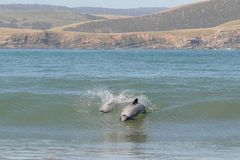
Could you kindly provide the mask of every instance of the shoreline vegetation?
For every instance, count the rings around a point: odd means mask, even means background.
[[[0,48],[69,48],[92,49],[132,48],[143,48],[184,49],[240,49],[240,2],[235,0],[210,0],[177,7],[170,9],[166,9],[157,13],[149,15],[135,17],[123,15],[114,15],[115,10],[111,10],[111,14],[103,13],[103,10],[98,14],[96,9],[94,15],[78,13],[76,9],[72,11],[68,8],[53,6],[49,7],[38,5],[29,6],[27,5],[2,5],[2,9],[0,12]],[[37,22],[33,21],[37,16],[44,17],[49,17],[45,15],[39,15],[44,7],[47,14],[55,17],[46,18],[46,22]],[[34,29],[28,28],[34,25],[37,27],[49,27],[45,29]],[[137,33],[132,31],[132,27],[141,23],[136,29]],[[66,14],[65,19],[60,16],[56,16],[59,12],[62,15]],[[49,13],[54,7],[54,14]],[[11,28],[3,27],[11,24]],[[134,13],[138,10],[134,8]],[[222,15],[220,15],[219,10],[221,11]],[[26,11],[22,11],[23,7]],[[118,22],[120,26],[116,26]],[[33,16],[28,15],[32,13]]]

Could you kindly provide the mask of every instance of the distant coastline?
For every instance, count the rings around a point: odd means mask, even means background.
[[[231,27],[223,26],[216,27],[207,29],[201,29],[181,30],[161,32],[146,32],[124,33],[88,33],[60,31],[21,30],[11,29],[6,29],[2,28],[0,29],[2,33],[0,36],[0,48],[71,48],[94,49],[128,48],[148,48],[183,49],[224,49],[229,48],[236,49],[240,49],[240,27],[236,26],[235,29],[232,25]]]
[[[178,49],[240,49],[240,1],[232,0],[209,0],[168,9],[163,7],[157,8],[119,9],[89,8],[90,7],[80,8],[71,8],[58,6],[38,5],[0,5],[0,48],[65,48],[98,49],[125,48],[155,48]]]

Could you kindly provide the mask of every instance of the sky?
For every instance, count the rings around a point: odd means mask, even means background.
[[[11,4],[15,3],[16,4],[47,4],[64,6],[73,7],[79,7],[83,6],[96,7],[117,8],[129,8],[148,7],[173,7],[179,5],[191,3],[196,2],[201,0],[63,0],[65,1],[61,0],[0,0],[0,4]]]

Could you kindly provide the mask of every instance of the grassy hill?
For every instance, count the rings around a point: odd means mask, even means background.
[[[0,27],[16,28],[25,29],[47,29],[55,27],[60,26],[66,25],[78,22],[82,22],[100,19],[102,19],[102,17],[95,16],[91,15],[84,15],[75,13],[68,11],[44,11],[46,12],[38,11],[17,11],[19,12],[11,11],[6,11],[4,12],[0,12]]]
[[[206,28],[214,27],[226,22],[238,19],[240,19],[240,0],[210,0],[192,4],[178,7],[161,12],[158,14],[151,15],[139,17],[109,20],[100,21],[87,23],[73,27],[64,28],[67,31],[85,32],[106,33],[112,33],[135,32],[158,31],[165,31],[181,29],[185,29]]]
[[[10,5],[0,5],[0,27],[12,28],[25,29],[48,29],[66,25],[96,20],[103,19],[114,19],[119,18],[126,17],[126,15],[130,16],[135,15],[137,16],[147,14],[151,14],[160,11],[166,8],[150,8],[128,9],[118,9],[96,8],[86,7],[72,8],[61,6],[41,5],[35,4],[31,5],[23,4],[12,4]]]
[[[0,5],[0,27],[12,28],[25,29],[47,29],[51,28],[70,24],[78,22],[83,22],[101,19],[106,19],[104,18],[99,16],[84,14],[82,14],[67,7],[56,6],[42,5],[28,5],[15,4],[11,5]]]
[[[97,15],[81,14],[76,11],[72,12],[67,7],[47,6],[43,9],[41,5],[31,8],[26,8],[22,12],[23,8],[9,9],[11,8],[0,9],[0,24],[16,24],[15,28],[0,28],[0,48],[134,48],[138,47],[145,48],[195,48],[204,49],[208,48],[212,49],[219,48],[240,48],[240,1],[236,0],[211,0],[178,7],[161,12],[157,14],[139,17],[129,18],[128,16],[110,15]],[[32,24],[39,23],[40,22],[35,29]],[[22,28],[31,28],[29,29],[20,29]],[[28,7],[24,5],[20,7]]]
[[[149,8],[147,7],[139,8],[123,9],[119,9],[103,8],[95,7],[97,8],[89,7],[79,7],[74,9],[78,10],[81,13],[88,14],[105,15],[114,15],[131,16],[141,16],[148,15],[161,12],[162,11],[168,9],[165,7],[153,7]]]
[[[130,33],[132,32],[124,33],[93,33],[75,32],[70,32],[61,30],[63,29],[67,26],[58,27],[60,28],[55,28],[43,31],[42,30],[24,29],[4,28],[0,28],[0,35],[5,36],[5,35],[22,34],[27,34],[34,33],[47,32],[64,34],[68,34],[72,36],[77,35],[89,35],[94,36],[94,35],[98,36],[102,36],[121,35],[142,34],[147,33],[145,34],[160,35],[165,35],[167,34],[190,37],[200,36],[204,31],[204,34],[212,34],[215,32],[219,31],[236,30],[240,30],[240,19],[232,21],[230,21],[219,25],[215,27],[208,28],[188,29],[173,30],[167,31],[158,31],[140,32],[136,32]],[[69,27],[74,26],[76,25],[74,24],[70,24]],[[81,23],[78,24],[81,25]]]
[[[140,16],[152,14],[157,13],[159,12],[168,9],[165,7],[144,7],[140,8],[122,9],[107,8],[97,7],[79,7],[73,8],[62,6],[43,5],[35,4],[13,4],[1,5],[0,3],[0,11],[72,11],[83,14],[106,15],[112,15],[131,16]]]
[[[201,49],[230,48],[240,49],[240,20],[236,20],[222,24],[218,26],[210,28],[188,29],[180,30],[162,31],[140,32],[116,33],[93,33],[75,32],[63,31],[55,29],[48,30],[42,31],[43,30],[20,29],[16,29],[0,28],[0,48],[97,48],[158,48],[197,48]]]
[[[219,28],[235,28],[239,27],[240,29],[240,20],[233,20],[235,21],[230,21],[222,24],[216,27]]]

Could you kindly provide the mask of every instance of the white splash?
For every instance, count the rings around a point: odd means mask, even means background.
[[[121,106],[119,107],[123,107],[133,102],[135,98],[138,98],[139,102],[147,107],[151,105],[151,101],[149,100],[147,96],[143,95],[139,95],[131,94],[126,91],[122,91],[122,92],[118,94],[114,94],[114,93],[108,90],[100,90],[96,91],[91,91],[89,92],[91,95],[99,97],[101,100],[101,104],[100,111],[101,109],[107,112],[109,112],[116,107]]]

